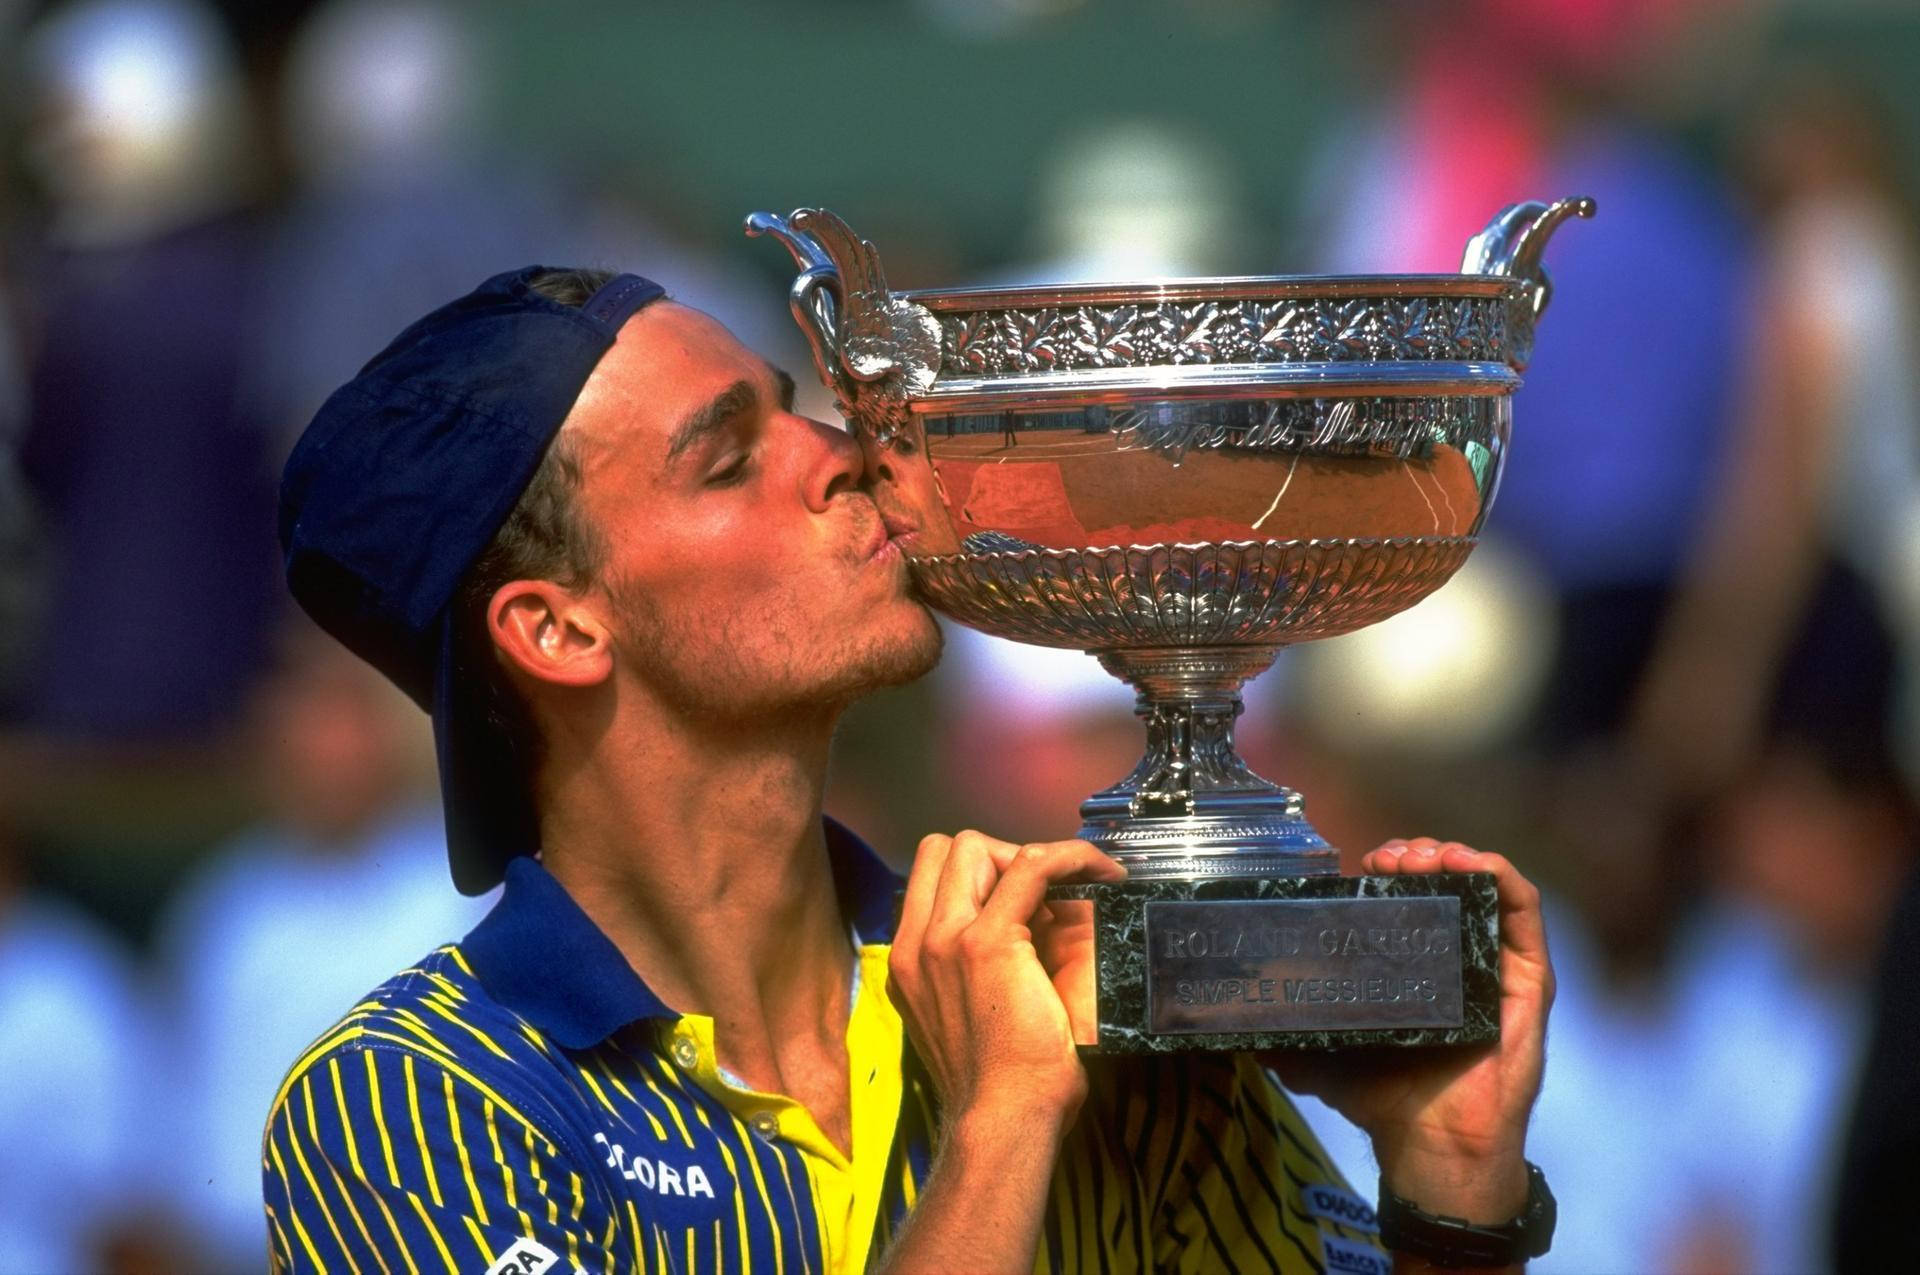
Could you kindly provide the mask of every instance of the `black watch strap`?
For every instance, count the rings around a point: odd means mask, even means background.
[[[1521,1215],[1508,1223],[1489,1226],[1469,1224],[1465,1219],[1425,1213],[1415,1204],[1391,1192],[1382,1178],[1377,1211],[1381,1240],[1390,1250],[1416,1256],[1436,1266],[1451,1268],[1513,1266],[1548,1252],[1558,1210],[1542,1170],[1530,1161],[1526,1163],[1529,1185],[1527,1201]]]

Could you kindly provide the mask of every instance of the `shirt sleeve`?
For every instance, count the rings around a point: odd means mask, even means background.
[[[1380,1245],[1372,1204],[1353,1192],[1273,1077],[1248,1054],[1197,1063],[1187,1074],[1189,1120],[1180,1138],[1181,1150],[1161,1206],[1156,1268],[1170,1271],[1325,1272],[1329,1275],[1388,1275],[1391,1260]]]
[[[598,1166],[528,1100],[511,1097],[454,1061],[396,1046],[350,1041],[296,1067],[272,1107],[263,1141],[263,1180],[271,1265],[277,1273],[382,1272],[386,1275],[479,1272],[536,1275],[659,1269],[649,1232],[637,1216],[625,1216],[598,1184]]]

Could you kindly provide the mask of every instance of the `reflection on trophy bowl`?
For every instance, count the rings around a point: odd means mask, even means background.
[[[861,438],[878,502],[917,525],[908,560],[921,596],[952,619],[1009,640],[1086,650],[1137,689],[1149,747],[1133,774],[1082,803],[1082,834],[1128,866],[1127,884],[1082,891],[1097,902],[1102,1048],[1132,1050],[1311,1043],[1424,1043],[1484,1039],[1495,1032],[1491,887],[1484,878],[1339,878],[1336,854],[1307,823],[1299,796],[1252,773],[1232,748],[1241,687],[1288,644],[1347,633],[1412,606],[1444,583],[1467,557],[1492,504],[1509,442],[1513,399],[1551,289],[1539,261],[1549,236],[1568,216],[1593,214],[1589,199],[1509,207],[1469,243],[1460,275],[1281,277],[889,292],[875,250],[830,213],[753,214],[747,229],[780,238],[801,268],[790,299],[822,373]],[[1424,964],[1395,947],[1376,968],[1312,946],[1340,933],[1452,935]],[[1201,935],[1248,932],[1266,936],[1223,957]]]
[[[1408,607],[1442,583],[1470,549],[1491,501],[1507,445],[1515,371],[1503,360],[1520,281],[1463,276],[1439,279],[1186,281],[1176,285],[910,294],[940,323],[941,375],[911,406],[911,435],[926,448],[944,541],[923,536],[914,556],[915,578],[929,602],[961,622],[1013,640],[1086,649],[1227,644],[1273,646],[1343,633]]]

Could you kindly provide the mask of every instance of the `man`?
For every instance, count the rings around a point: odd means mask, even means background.
[[[894,927],[896,880],[851,834],[820,817],[829,740],[837,714],[863,692],[924,674],[939,655],[939,630],[905,589],[911,503],[841,430],[791,413],[791,383],[706,316],[670,302],[647,280],[529,269],[497,278],[406,331],[324,407],[288,462],[281,518],[291,588],[309,612],[433,711],[455,880],[471,893],[506,878],[502,902],[474,932],[378,988],[296,1062],[270,1114],[263,1153],[270,1248],[277,1269],[306,1270],[1385,1270],[1370,1207],[1347,1192],[1266,1072],[1244,1056],[1081,1062],[1073,1043],[1091,1027],[1090,919],[1042,901],[1053,882],[1117,879],[1122,869],[1081,841],[1019,848],[973,832],[923,841]],[[1503,896],[1504,1044],[1473,1056],[1407,1060],[1375,1078],[1294,1071],[1372,1131],[1387,1186],[1428,1212],[1498,1225],[1540,1200],[1520,1153],[1551,989],[1534,892],[1499,858],[1426,842],[1375,851],[1372,871],[1494,870]],[[1401,1233],[1436,1256],[1525,1254],[1504,1239],[1404,1210]]]

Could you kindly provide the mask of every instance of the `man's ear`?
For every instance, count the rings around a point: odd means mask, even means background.
[[[490,638],[513,666],[529,677],[549,684],[580,687],[597,685],[612,675],[612,637],[596,612],[582,598],[554,582],[543,580],[516,580],[499,587],[489,601],[486,618]]]

